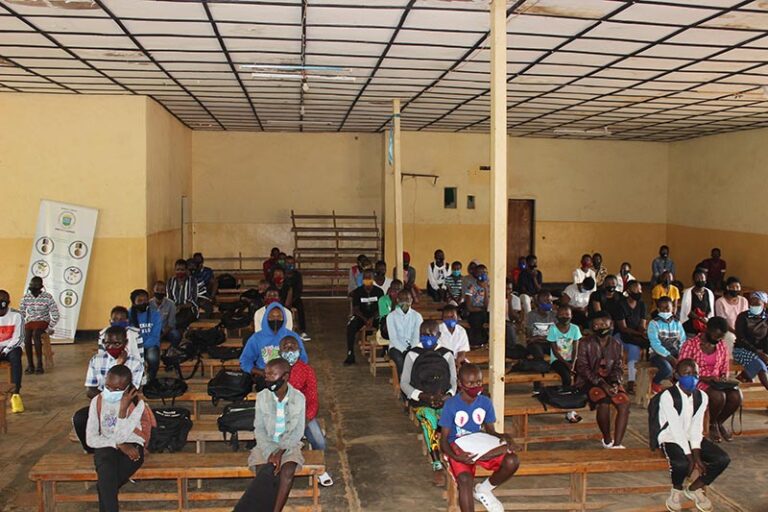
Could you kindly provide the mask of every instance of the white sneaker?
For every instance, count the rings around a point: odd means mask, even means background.
[[[311,341],[312,338],[305,332],[302,332],[300,335],[301,339],[306,342]]]
[[[604,443],[606,442],[602,439],[601,438],[601,443],[602,447],[606,449],[610,449],[613,447],[614,443],[612,440],[610,443]]]
[[[474,498],[478,501],[485,507],[488,512],[504,512],[504,507],[502,503],[496,497],[491,491],[481,491],[477,489],[481,484],[476,484],[474,491]]]
[[[669,496],[666,501],[666,507],[669,512],[678,512],[682,510],[682,500],[684,496],[683,491],[672,488]]]
[[[611,449],[626,449],[626,447],[622,445],[614,445],[609,448]]]
[[[696,507],[699,511],[704,512],[709,512],[713,510],[713,506],[711,501],[706,495],[703,488],[698,489],[695,491],[691,491],[687,486],[684,491],[684,495],[690,500],[694,501]]]

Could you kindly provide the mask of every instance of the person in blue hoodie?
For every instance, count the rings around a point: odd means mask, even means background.
[[[308,364],[308,357],[301,336],[287,328],[285,320],[286,316],[284,307],[278,301],[268,305],[262,320],[261,330],[253,334],[247,341],[240,358],[240,366],[243,371],[252,375],[258,390],[263,389],[264,385],[264,372],[267,362],[280,356],[280,342],[283,338],[290,337],[297,341],[299,348],[301,361]]]
[[[148,379],[152,380],[156,378],[160,362],[160,341],[163,325],[162,314],[156,309],[149,307],[149,295],[147,291],[142,289],[137,289],[130,293],[131,307],[129,311],[129,321],[131,326],[139,330],[144,350],[144,358],[148,367]]]

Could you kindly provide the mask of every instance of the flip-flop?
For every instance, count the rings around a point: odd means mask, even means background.
[[[329,487],[333,485],[333,481],[330,475],[326,472],[322,474],[317,476],[318,483],[323,487]]]
[[[574,424],[581,422],[583,418],[578,414],[576,414],[572,417],[568,417],[570,416],[566,415],[566,419],[569,423]]]

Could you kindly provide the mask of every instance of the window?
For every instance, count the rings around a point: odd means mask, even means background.
[[[473,195],[468,195],[467,198],[467,209],[475,209],[475,196]]]
[[[449,209],[457,209],[457,187],[444,187],[444,208]]]

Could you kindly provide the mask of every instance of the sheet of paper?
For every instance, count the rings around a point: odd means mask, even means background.
[[[461,437],[456,440],[456,444],[464,451],[471,454],[475,454],[474,461],[476,461],[481,457],[490,451],[505,443],[500,439],[483,432],[466,435]]]

